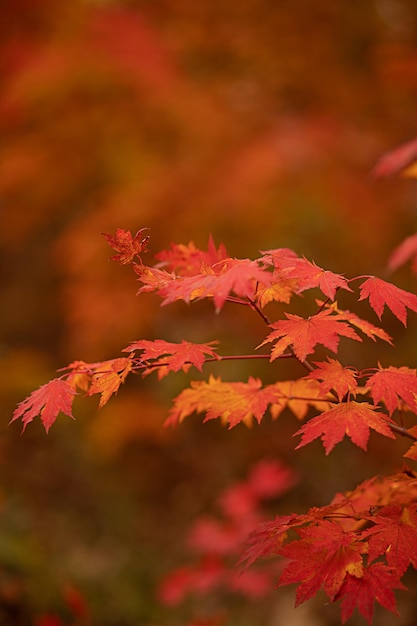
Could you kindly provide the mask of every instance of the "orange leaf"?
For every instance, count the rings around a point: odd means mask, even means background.
[[[227,252],[225,246],[221,243],[217,251],[212,236],[209,237],[208,248],[207,252],[196,248],[195,244],[191,241],[188,245],[180,244],[171,244],[171,249],[163,251],[157,254],[156,258],[162,262],[158,263],[160,267],[168,267],[170,271],[182,276],[192,276],[200,273],[203,266],[211,266],[227,258]]]
[[[340,403],[304,424],[295,434],[303,437],[296,449],[300,448],[316,439],[321,437],[327,456],[333,448],[347,434],[358,447],[366,450],[371,428],[388,438],[396,438],[389,426],[390,418],[386,415],[378,412],[367,403],[358,403],[354,401],[346,403]]]
[[[210,376],[209,381],[203,381],[191,382],[191,386],[180,393],[174,401],[174,405],[170,413],[165,425],[175,425],[194,412],[206,412],[205,421],[212,419],[219,418],[228,423],[230,429],[241,421],[250,424],[253,417],[260,422],[267,409],[269,404],[277,401],[277,392],[273,385],[262,388],[260,380],[250,377],[247,383],[241,382],[228,383]]]
[[[123,357],[102,362],[95,370],[92,378],[92,382],[87,395],[90,396],[97,393],[101,394],[99,408],[102,408],[108,401],[112,394],[117,392],[120,386],[125,380],[128,374],[132,369],[132,358],[127,358]]]
[[[228,296],[232,293],[239,297],[254,299],[258,284],[269,286],[271,282],[271,274],[259,266],[258,262],[247,259],[239,259],[227,258],[211,266],[203,266],[198,274],[190,276],[180,277],[168,283],[159,290],[159,294],[164,298],[163,305],[168,304],[180,299],[188,303],[193,300],[212,297],[217,311],[221,309]]]
[[[274,384],[279,401],[271,405],[270,410],[272,418],[276,419],[286,407],[300,420],[304,419],[310,407],[314,407],[319,411],[331,406],[328,402],[323,402],[326,398],[321,397],[323,396],[320,390],[320,386],[317,381],[305,378],[301,378],[293,381],[279,381]]]
[[[274,330],[259,347],[271,341],[278,340],[271,352],[271,361],[279,357],[285,351],[288,346],[292,346],[297,358],[304,361],[309,354],[313,353],[316,345],[319,344],[323,345],[334,352],[336,352],[338,347],[340,336],[348,337],[358,341],[363,341],[347,323],[336,318],[332,314],[332,310],[327,309],[305,319],[296,315],[286,313],[287,320],[281,320],[270,325]]]
[[[343,367],[340,362],[334,359],[328,358],[328,362],[319,362],[314,364],[318,367],[308,374],[307,378],[321,381],[320,390],[322,393],[326,393],[333,389],[335,392],[340,402],[347,393],[354,393],[358,386],[356,380],[355,371],[350,368]]]

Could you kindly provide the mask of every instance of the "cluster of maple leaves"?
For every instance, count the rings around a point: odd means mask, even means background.
[[[417,296],[375,276],[358,276],[350,279],[322,268],[286,248],[265,251],[255,260],[231,258],[222,244],[217,248],[210,237],[207,250],[200,250],[192,243],[172,246],[156,255],[157,263],[151,266],[143,263],[141,255],[146,252],[149,238],[143,228],[134,235],[120,228],[114,235],[105,235],[106,240],[117,253],[111,259],[132,266],[141,285],[137,293],[156,292],[162,299],[162,306],[182,299],[186,303],[205,298],[212,299],[217,313],[228,302],[246,305],[265,322],[268,332],[258,347],[265,351],[251,355],[222,355],[217,342],[197,343],[139,339],[122,349],[123,356],[97,363],[73,362],[57,377],[30,394],[15,410],[12,421],[21,419],[24,427],[39,415],[47,432],[60,412],[72,417],[72,404],[76,394],[99,395],[100,408],[114,395],[130,373],[137,372],[147,375],[155,370],[160,379],[170,372],[187,371],[193,366],[202,372],[204,364],[234,358],[296,359],[304,373],[296,380],[280,380],[265,386],[259,378],[250,377],[247,382],[227,382],[218,377],[192,382],[175,398],[166,423],[174,426],[193,413],[204,413],[204,421],[218,418],[231,428],[240,423],[260,422],[268,411],[274,420],[287,408],[301,420],[314,413],[295,434],[301,437],[298,448],[320,438],[327,454],[347,435],[355,445],[366,451],[371,429],[388,438],[395,438],[396,434],[409,438],[412,444],[404,456],[417,461],[417,425],[407,429],[401,420],[404,412],[417,413],[417,371],[411,368],[378,365],[361,371],[330,356],[321,361],[309,360],[319,345],[336,355],[341,337],[358,342],[379,340],[392,344],[392,338],[380,327],[337,305],[336,295],[340,290],[356,294],[357,301],[367,300],[380,321],[386,306],[405,327],[408,309],[417,313]],[[410,564],[417,569],[413,546],[417,545],[417,478],[410,470],[395,476],[371,479],[350,493],[337,495],[328,506],[314,508],[304,514],[293,514],[265,523],[253,531],[244,557],[249,565],[262,556],[279,555],[287,560],[277,584],[298,583],[296,603],[302,603],[322,588],[332,602],[341,599],[342,622],[347,621],[356,606],[368,622],[372,621],[375,601],[391,611],[397,611],[393,589],[402,588],[401,578]],[[273,301],[289,305],[292,298],[312,288],[318,291],[314,313],[305,317],[286,312],[284,319],[270,320],[264,309]],[[398,253],[402,261],[411,255],[404,249]]]

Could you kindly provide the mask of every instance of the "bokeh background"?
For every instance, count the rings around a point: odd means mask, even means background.
[[[380,155],[417,135],[417,6],[414,0],[371,0],[364,2],[241,0],[234,2],[182,0],[4,0],[0,25],[0,221],[1,295],[0,384],[2,421],[0,428],[0,624],[177,625],[189,620],[189,607],[165,610],[156,600],[157,580],[184,559],[183,537],[192,519],[209,509],[222,487],[245,476],[251,463],[264,456],[284,459],[301,474],[300,484],[287,501],[277,504],[284,512],[326,502],[336,493],[377,472],[401,466],[401,445],[372,443],[369,457],[345,445],[326,460],[318,446],[296,454],[292,452],[290,435],[298,426],[290,416],[250,431],[240,427],[231,432],[194,418],[175,431],[162,429],[169,402],[188,380],[182,374],[158,384],[152,377],[127,384],[114,401],[97,414],[95,399],[78,402],[76,422],[61,417],[48,436],[33,422],[22,438],[18,424],[8,425],[14,405],[74,358],[93,361],[118,356],[120,349],[137,338],[224,342],[224,352],[251,350],[266,333],[260,322],[247,312],[227,307],[219,317],[205,303],[161,309],[153,296],[134,298],[137,287],[132,271],[108,262],[111,252],[100,233],[149,227],[153,254],[173,242],[205,246],[210,233],[234,256],[253,257],[267,248],[288,247],[331,270],[349,275],[385,273],[387,254],[417,227],[416,181],[398,177],[375,181],[369,174]],[[276,625],[294,617],[281,591],[260,607],[247,606],[242,599],[221,599],[234,613],[232,623]],[[391,363],[415,365],[415,346],[388,315],[386,328],[396,339],[400,352],[387,355]],[[300,623],[338,624],[337,613],[314,604]],[[232,381],[264,372],[239,363],[217,372]],[[415,623],[415,606],[404,598],[402,624]],[[395,277],[404,288],[416,288],[406,271]],[[89,610],[70,610],[85,597]],[[367,353],[347,354],[366,363]]]

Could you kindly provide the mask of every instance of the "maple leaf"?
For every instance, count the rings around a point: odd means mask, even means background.
[[[350,323],[375,342],[377,337],[378,338],[385,341],[391,345],[393,345],[392,339],[385,330],[372,324],[368,321],[361,318],[348,310],[342,310],[335,308],[332,309],[337,313],[339,319],[344,320]]]
[[[162,305],[168,304],[180,299],[186,302],[212,296],[217,312],[221,309],[228,296],[233,292],[237,296],[252,300],[255,296],[257,285],[269,285],[271,281],[271,274],[259,266],[258,262],[247,259],[238,259],[228,258],[211,266],[203,266],[199,274],[191,276],[181,277],[167,284],[159,290],[159,294],[164,298]]]
[[[87,394],[89,396],[99,393],[100,397],[99,408],[102,408],[108,401],[112,394],[116,393],[121,385],[125,380],[130,371],[132,371],[132,358],[123,357],[101,362],[94,372],[91,384]]]
[[[93,364],[87,363],[81,360],[78,360],[71,363],[67,366],[58,370],[59,371],[63,371],[70,370],[65,376],[65,380],[75,389],[80,389],[87,392],[91,381],[91,376],[93,372],[92,368],[99,365],[98,363]]]
[[[343,367],[340,362],[334,359],[328,358],[327,362],[315,362],[317,368],[309,373],[307,378],[321,381],[320,386],[320,392],[326,393],[333,389],[335,392],[340,402],[347,393],[354,393],[358,386],[356,379],[356,372],[351,368]]]
[[[324,269],[304,258],[299,257],[296,253],[289,249],[285,248],[281,248],[263,252],[262,260],[267,264],[271,265],[275,268],[274,277],[296,282],[292,291],[300,293],[308,289],[315,288],[319,288],[325,296],[333,300],[337,289],[342,288],[351,292],[348,282],[343,276]]]
[[[417,297],[416,295],[401,289],[391,283],[385,281],[374,276],[366,279],[360,286],[360,295],[359,300],[363,300],[369,298],[369,304],[381,320],[385,305],[387,306],[398,319],[406,326],[407,322],[407,307],[417,313]]]
[[[346,403],[340,403],[304,424],[293,436],[302,435],[302,440],[296,449],[300,448],[316,439],[321,437],[327,456],[333,448],[347,434],[358,447],[366,450],[371,428],[386,437],[395,438],[388,424],[393,421],[386,415],[378,412],[366,402],[360,403],[350,401]]]
[[[308,521],[305,515],[290,514],[285,516],[277,516],[274,520],[262,523],[257,526],[255,530],[250,533],[246,541],[246,547],[239,560],[239,564],[245,564],[245,567],[249,567],[253,563],[260,558],[278,554],[280,549],[286,540],[289,531],[303,525]]]
[[[191,276],[200,273],[202,266],[211,266],[228,257],[225,246],[222,243],[217,250],[212,237],[210,234],[207,252],[198,249],[192,241],[188,245],[178,244],[171,244],[171,248],[156,254],[156,258],[160,261],[159,267],[168,267],[171,272],[175,272],[182,276]]]
[[[337,289],[342,288],[348,291],[352,291],[348,284],[347,280],[343,276],[324,269],[309,261],[303,258],[299,258],[295,262],[293,267],[289,268],[285,274],[287,278],[295,278],[297,281],[297,292],[300,293],[308,289],[318,287],[330,300],[334,300],[335,294]]]
[[[392,272],[396,270],[410,260],[412,261],[412,271],[417,274],[417,234],[415,234],[407,238],[393,250],[388,260],[388,269]]]
[[[364,531],[363,536],[369,540],[369,561],[371,562],[381,555],[385,555],[388,565],[392,567],[400,577],[404,574],[410,563],[417,569],[417,505],[413,504],[407,508],[397,504],[385,506],[379,509],[377,515],[367,517],[374,525],[370,528]]]
[[[356,534],[345,530],[335,520],[324,520],[316,525],[296,530],[302,539],[293,541],[279,550],[279,554],[292,560],[285,567],[278,581],[278,587],[294,583],[299,583],[296,594],[296,606],[309,599],[322,587],[332,601],[340,588],[347,574],[358,576],[363,575],[363,560],[361,554],[366,551],[366,545],[359,541]]]
[[[241,422],[251,423],[253,416],[259,424],[269,405],[277,400],[277,393],[273,385],[262,388],[260,380],[250,377],[247,383],[241,382],[228,383],[210,376],[209,381],[199,381],[191,382],[191,387],[183,390],[177,397],[166,421],[166,425],[175,425],[194,412],[206,412],[205,422],[211,419],[219,418],[228,423],[230,428]]]
[[[287,320],[280,320],[270,325],[274,330],[258,347],[273,341],[278,340],[271,352],[271,361],[279,357],[285,351],[288,346],[292,346],[295,354],[300,361],[304,361],[309,354],[313,353],[316,345],[321,344],[336,353],[338,347],[340,336],[348,337],[357,341],[362,341],[355,331],[345,322],[334,317],[332,310],[326,309],[306,319],[293,314],[285,313]]]
[[[190,342],[183,340],[179,343],[168,342],[164,340],[138,340],[122,350],[124,352],[133,352],[137,350],[143,351],[139,361],[146,366],[145,375],[154,369],[158,369],[158,376],[160,379],[167,374],[169,370],[177,372],[181,369],[186,372],[192,364],[200,371],[202,371],[202,366],[206,359],[206,355],[212,358],[220,359],[213,347],[219,342],[215,341],[199,344]]]
[[[60,378],[55,378],[31,393],[26,399],[19,403],[14,412],[12,417],[11,422],[21,418],[23,423],[23,432],[32,419],[39,415],[47,433],[51,426],[55,421],[58,414],[61,412],[74,419],[72,412],[72,403],[76,392],[73,386],[66,381]]]
[[[138,276],[138,280],[142,282],[143,286],[138,290],[137,295],[143,292],[157,291],[164,288],[176,278],[174,274],[170,274],[164,270],[161,270],[157,268],[153,268],[140,264],[134,264],[133,269]]]
[[[375,405],[383,401],[391,415],[400,405],[400,399],[415,413],[417,413],[417,403],[416,399],[417,389],[417,379],[416,370],[404,366],[399,368],[392,366],[384,369],[379,366],[379,370],[367,379],[367,384],[370,388],[370,392]]]
[[[279,381],[274,383],[279,401],[271,405],[270,410],[272,418],[276,419],[286,407],[300,420],[304,419],[310,407],[313,407],[320,411],[327,407],[331,407],[329,403],[323,402],[327,398],[320,397],[323,395],[320,390],[320,386],[317,381],[303,378],[292,381]]]
[[[406,174],[406,169],[411,163],[417,159],[417,138],[410,141],[399,146],[381,157],[371,173],[376,178],[385,177],[402,171]]]
[[[267,287],[258,288],[256,295],[258,305],[262,308],[271,301],[282,302],[289,304],[291,297],[296,290],[296,281],[293,279],[278,279],[273,273],[272,275],[271,284]]]
[[[131,232],[123,229],[117,229],[115,235],[112,235],[103,233],[103,235],[111,247],[119,253],[110,258],[123,264],[131,263],[136,256],[140,257],[140,253],[147,251],[147,245],[149,240],[149,236],[143,236],[143,234],[148,228],[139,229],[134,237]]]
[[[283,273],[294,267],[296,263],[300,258],[294,251],[288,248],[279,248],[265,251],[262,251],[262,255],[261,259],[264,264],[273,266],[277,271]]]
[[[406,451],[403,456],[410,459],[417,460],[417,441],[415,441],[413,445]],[[417,435],[417,426],[412,426],[408,431],[413,438],[416,439]]]
[[[353,612],[356,607],[369,624],[373,623],[374,603],[376,601],[386,609],[398,615],[395,597],[392,589],[406,589],[397,576],[388,566],[380,562],[377,562],[365,568],[362,576],[352,575],[348,573],[334,600],[342,599],[341,606],[341,615],[343,624],[352,616]]]

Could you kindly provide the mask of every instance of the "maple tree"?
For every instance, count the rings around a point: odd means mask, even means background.
[[[204,414],[204,421],[218,418],[231,429],[240,423],[262,422],[268,411],[274,420],[287,409],[304,422],[294,435],[302,437],[296,450],[320,438],[327,456],[346,435],[353,444],[366,451],[371,430],[391,440],[401,435],[413,443],[403,456],[416,460],[417,425],[406,426],[404,415],[417,414],[417,371],[407,366],[384,366],[379,363],[361,370],[327,354],[326,360],[309,360],[317,351],[338,354],[341,340],[394,342],[382,328],[339,306],[336,297],[340,290],[358,301],[366,300],[380,321],[386,306],[405,328],[408,309],[417,312],[417,296],[373,275],[349,278],[321,268],[287,249],[267,250],[254,260],[231,258],[223,245],[217,248],[210,237],[206,252],[192,244],[172,244],[170,249],[156,255],[156,265],[145,265],[141,255],[146,254],[149,237],[142,228],[136,235],[119,228],[115,235],[103,235],[117,254],[111,258],[124,265],[131,265],[141,285],[137,294],[155,292],[162,300],[162,306],[181,300],[187,303],[210,298],[218,314],[227,303],[246,306],[265,323],[268,330],[257,347],[264,351],[244,355],[222,354],[218,341],[194,342],[138,339],[121,350],[128,355],[93,363],[76,361],[61,370],[61,375],[38,388],[16,407],[11,421],[21,420],[24,428],[38,415],[47,432],[61,412],[73,418],[72,403],[77,394],[98,395],[101,409],[132,373],[157,373],[159,380],[171,372],[188,371],[193,367],[202,372],[206,363],[217,364],[230,360],[257,359],[272,362],[289,358],[299,364],[300,375],[292,380],[280,380],[267,384],[252,376],[246,381],[227,381],[210,373],[208,380],[193,381],[175,397],[165,425],[174,426],[195,412]],[[417,569],[417,475],[408,467],[393,476],[372,478],[348,493],[337,494],[329,504],[298,514],[280,516],[271,522],[264,521],[259,514],[260,501],[290,489],[295,480],[289,471],[270,463],[255,470],[246,483],[222,496],[220,502],[226,522],[200,521],[192,532],[192,545],[201,553],[198,565],[175,572],[164,585],[161,598],[168,603],[182,598],[188,591],[204,592],[222,584],[251,596],[261,595],[272,583],[269,569],[244,574],[242,579],[231,576],[223,556],[235,555],[244,538],[248,542],[240,562],[251,565],[262,557],[273,556],[282,564],[277,586],[297,583],[296,606],[323,589],[331,602],[341,600],[341,617],[344,624],[356,607],[371,624],[375,602],[396,613],[395,589],[404,589],[401,579],[410,565]],[[287,307],[294,298],[312,289],[319,292],[310,315],[304,317],[284,310],[285,317],[272,321],[266,309],[272,301]]]

